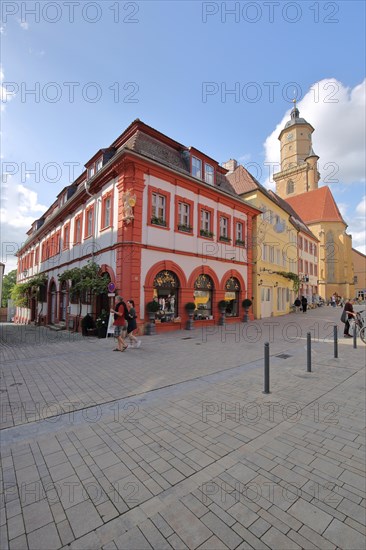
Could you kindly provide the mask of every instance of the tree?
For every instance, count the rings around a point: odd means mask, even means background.
[[[16,280],[17,270],[15,269],[6,274],[3,278],[3,287],[2,300],[1,307],[7,307],[7,303],[11,296],[12,289],[16,284]]]
[[[82,299],[85,294],[88,293],[95,295],[103,294],[108,292],[108,284],[109,280],[106,274],[100,275],[100,266],[93,261],[91,259],[86,265],[80,268],[76,267],[65,271],[57,276],[60,282],[71,281],[70,294],[76,300],[79,305],[79,316],[81,315]]]
[[[39,292],[41,287],[45,285],[47,281],[46,275],[42,274],[40,275],[36,275],[30,279],[26,282],[13,285],[11,291],[11,298],[14,302],[17,307],[28,307],[30,298],[35,297],[39,298]]]

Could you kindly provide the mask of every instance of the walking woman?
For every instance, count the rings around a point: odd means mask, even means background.
[[[128,347],[125,343],[124,339],[127,321],[128,311],[126,305],[121,296],[116,296],[115,301],[115,309],[111,309],[110,312],[114,314],[114,335],[117,340],[117,347],[112,351],[117,351],[124,352]]]
[[[303,313],[306,313],[307,309],[307,306],[308,302],[306,297],[304,296],[302,296],[301,301],[302,309]]]
[[[127,301],[127,308],[128,310],[127,321],[128,319],[127,334],[132,348],[133,347],[139,348],[141,344],[141,340],[138,340],[134,334],[134,332],[137,328],[136,317],[136,311],[134,306],[134,302],[131,298],[131,300]]]

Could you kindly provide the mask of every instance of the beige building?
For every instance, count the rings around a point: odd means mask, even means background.
[[[352,245],[352,237],[346,233],[347,225],[340,212],[328,186],[318,187],[320,177],[317,167],[318,156],[313,152],[312,143],[312,135],[314,128],[304,119],[299,117],[299,112],[295,104],[291,114],[291,119],[286,124],[279,136],[281,147],[281,171],[274,176],[277,194],[286,201],[300,216],[320,243],[320,248],[318,274],[318,294],[326,299],[335,293],[345,298],[355,296]]]
[[[366,300],[366,256],[360,252],[352,248],[352,254],[354,269],[354,282],[355,290],[354,297],[362,300]]]

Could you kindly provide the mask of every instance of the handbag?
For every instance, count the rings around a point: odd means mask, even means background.
[[[343,311],[340,319],[342,323],[346,323],[348,316],[347,311],[344,309]]]

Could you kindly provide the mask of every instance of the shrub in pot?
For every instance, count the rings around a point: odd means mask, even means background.
[[[252,302],[249,298],[243,300],[242,305],[244,309],[244,314],[243,321],[246,322],[248,321],[248,311],[252,304]]]
[[[189,302],[185,304],[185,309],[187,312],[189,316],[189,318],[187,321],[186,326],[186,330],[193,330],[193,317],[194,311],[196,308],[196,306],[194,302]]]

